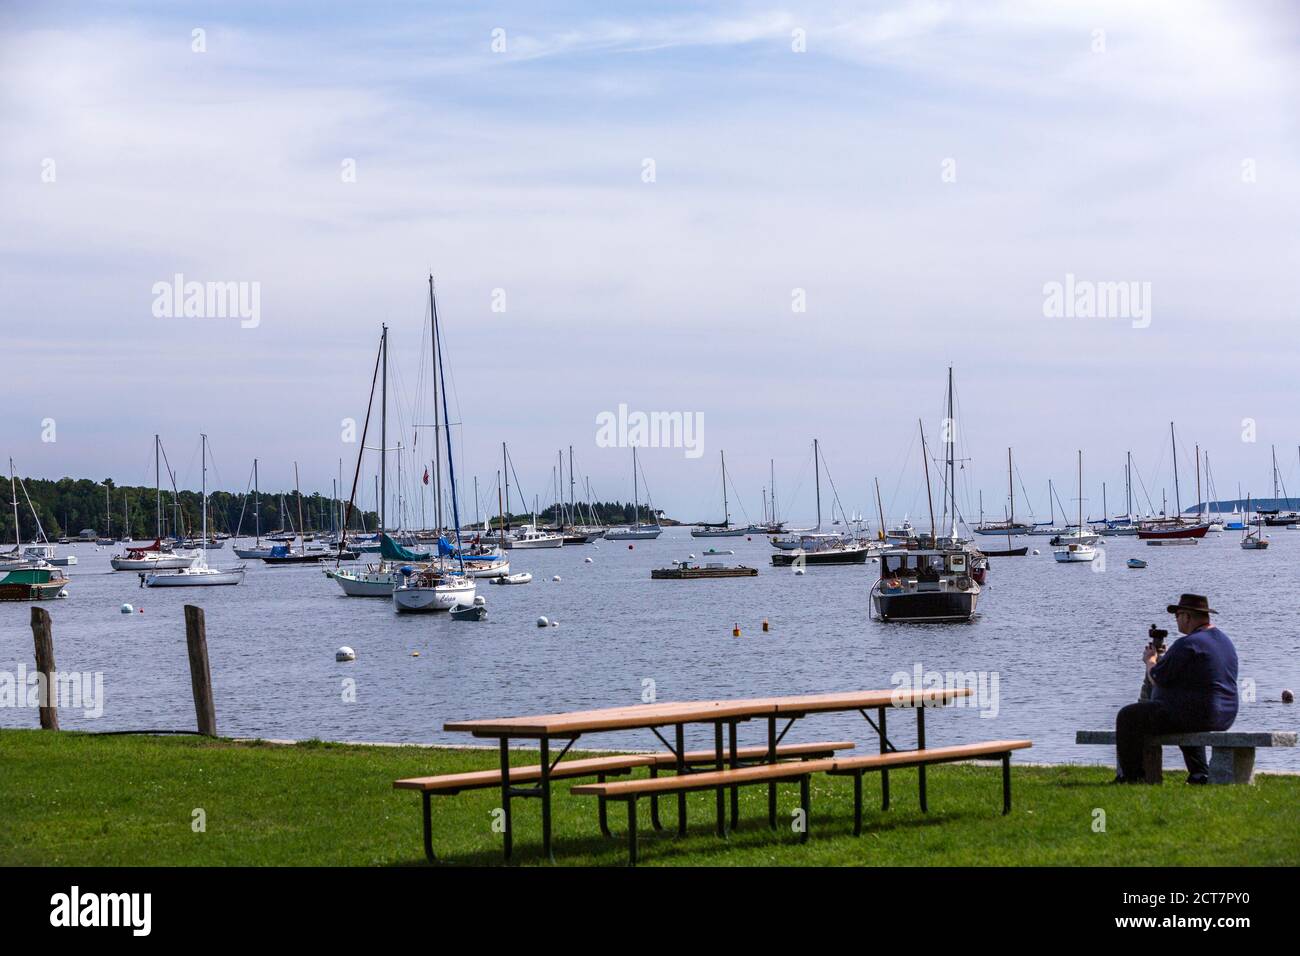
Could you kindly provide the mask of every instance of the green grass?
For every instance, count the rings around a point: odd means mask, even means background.
[[[291,747],[183,737],[95,736],[66,732],[0,731],[0,865],[422,865],[419,795],[390,787],[400,777],[494,767],[495,752],[352,746],[310,742]],[[849,778],[813,777],[811,839],[801,846],[789,825],[798,800],[798,785],[780,786],[780,829],[774,833],[766,827],[766,787],[741,789],[741,828],[724,841],[714,836],[713,792],[691,795],[687,839],[651,831],[647,801],[642,800],[640,865],[1293,865],[1300,861],[1300,778],[1260,776],[1254,787],[1188,787],[1173,773],[1163,787],[1110,787],[1110,770],[1092,767],[1013,767],[1013,812],[1002,817],[999,767],[944,765],[928,770],[929,814],[919,813],[915,770],[891,773],[892,810],[879,812],[879,776],[866,777],[866,828],[861,838],[852,836],[852,790]],[[461,865],[500,864],[501,837],[491,828],[500,793],[486,790],[433,799],[434,846],[442,862]],[[571,796],[568,780],[554,786],[555,861],[562,865],[621,865],[626,858],[624,807],[610,804],[611,840],[599,837],[594,799]],[[516,863],[540,864],[540,801],[514,801]],[[675,798],[666,800],[661,819],[675,832]],[[206,812],[206,833],[191,828],[195,808]],[[1105,833],[1093,830],[1096,809],[1105,811]],[[535,762],[535,754],[520,752],[518,762]]]

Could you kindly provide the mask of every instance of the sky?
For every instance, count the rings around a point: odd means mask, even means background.
[[[1203,2],[749,4],[718,4],[346,4],[6,3],[0,11],[0,302],[5,344],[0,449],[24,475],[153,484],[153,434],[160,434],[182,485],[197,489],[199,432],[208,433],[220,487],[242,491],[256,456],[263,487],[290,487],[297,461],[304,491],[329,491],[341,467],[348,485],[358,452],[344,421],[364,419],[381,323],[390,327],[390,448],[402,440],[407,480],[431,450],[430,415],[427,274],[435,274],[462,498],[476,475],[487,507],[505,441],[526,496],[548,500],[557,451],[569,449],[599,499],[631,498],[630,451],[597,443],[598,416],[619,409],[676,412],[702,423],[699,448],[646,448],[640,459],[656,506],[681,519],[721,519],[720,451],[726,451],[732,517],[759,520],[771,461],[783,515],[812,516],[811,439],[817,438],[843,506],[872,514],[878,477],[888,516],[926,510],[917,420],[934,443],[942,428],[947,367],[955,369],[962,511],[1005,507],[1007,446],[1036,516],[1046,518],[1048,478],[1071,503],[1082,449],[1085,511],[1122,498],[1127,450],[1151,499],[1174,498],[1168,425],[1177,426],[1183,506],[1194,500],[1194,448],[1207,450],[1219,497],[1272,492],[1271,444],[1288,487],[1300,490],[1297,311],[1300,300],[1300,14],[1294,4]],[[257,315],[168,315],[156,286],[238,282]],[[1122,282],[1134,297],[1091,314],[1078,289]],[[1053,282],[1080,308],[1052,311]]]

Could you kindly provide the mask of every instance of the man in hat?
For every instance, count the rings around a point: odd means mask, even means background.
[[[1232,725],[1238,710],[1237,685],[1238,661],[1234,646],[1226,634],[1212,625],[1210,615],[1216,613],[1203,595],[1183,594],[1178,604],[1168,606],[1168,612],[1175,615],[1178,629],[1183,636],[1174,642],[1161,658],[1152,644],[1146,646],[1143,659],[1152,688],[1150,700],[1131,704],[1121,709],[1116,718],[1117,750],[1117,783],[1143,783],[1143,738],[1163,734],[1226,730]],[[1181,747],[1189,775],[1187,783],[1199,784],[1208,783],[1208,767],[1204,747]]]

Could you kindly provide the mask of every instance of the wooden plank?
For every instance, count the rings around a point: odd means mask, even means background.
[[[855,745],[852,741],[834,741],[790,744],[782,744],[777,749],[778,758],[790,759],[804,756],[829,755],[836,751],[854,749]],[[768,756],[768,749],[766,745],[737,748],[737,759],[744,761],[763,760]],[[688,751],[685,755],[685,762],[689,764],[712,763],[716,758],[716,752],[712,750]],[[674,766],[677,761],[676,755],[670,752],[655,754],[657,766]],[[724,760],[730,758],[730,750],[724,750]]]
[[[829,771],[835,765],[834,757],[816,760],[771,764],[762,764],[738,768],[673,776],[579,785],[571,788],[572,794],[617,797],[633,794],[645,794],[710,789],[731,785],[796,779],[807,774]]]
[[[455,791],[500,786],[502,772],[498,769],[397,780],[393,784],[394,788],[425,791]],[[601,772],[612,772],[653,765],[656,761],[655,754],[635,754],[561,761],[551,772],[552,779],[568,778],[594,775]],[[541,765],[510,767],[510,783],[537,781],[541,776]]]
[[[50,616],[44,608],[35,607],[31,609],[31,627],[33,634],[37,674],[43,675],[45,686],[44,700],[39,701],[39,718],[41,729],[58,731],[56,668],[52,636],[52,628]]]
[[[972,759],[982,755],[1000,754],[1009,751],[1032,747],[1032,740],[1002,740],[910,751],[899,751],[880,754],[833,758],[833,774],[862,770],[934,763],[965,759]]]
[[[972,694],[972,689],[967,687],[945,689],[939,688],[909,691],[891,690],[858,691],[782,697],[775,698],[778,714],[806,713],[878,708],[883,706],[894,707],[938,706]]]

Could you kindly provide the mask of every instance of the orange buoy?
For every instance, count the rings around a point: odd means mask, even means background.
[[[733,624],[733,637],[741,637],[741,631],[738,624]]]
[[[764,633],[769,632],[769,623],[767,619],[764,619],[762,623],[762,629]]]

